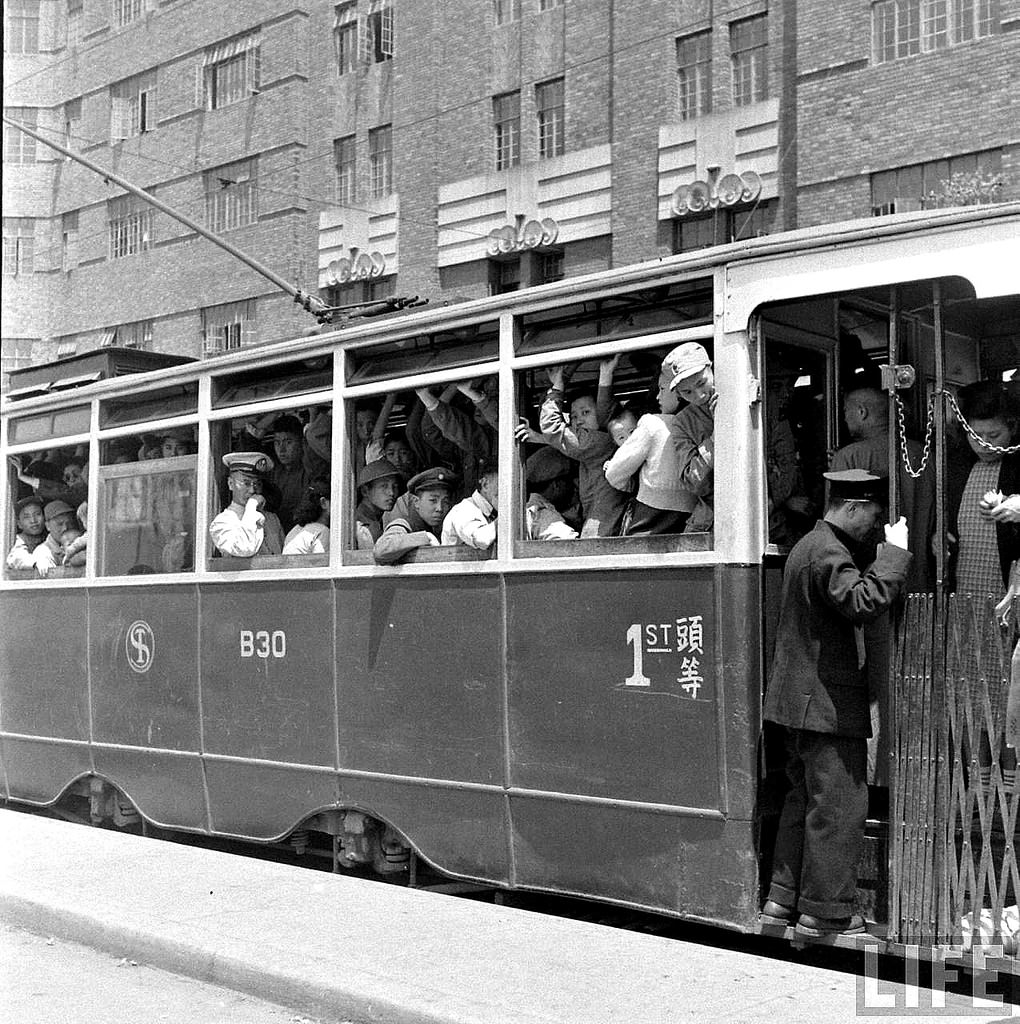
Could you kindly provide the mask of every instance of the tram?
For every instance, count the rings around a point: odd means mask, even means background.
[[[927,440],[925,468],[943,505],[946,454],[956,428],[951,393],[979,378],[1008,379],[1020,360],[1020,203],[892,216],[773,235],[474,301],[413,312],[192,362],[117,366],[117,350],[16,373],[2,412],[0,534],[10,551],[25,479],[60,490],[53,466],[88,463],[85,564],[39,572],[6,568],[0,589],[0,761],[5,801],[58,809],[78,800],[95,823],[136,824],[262,843],[324,841],[338,868],[412,873],[419,858],[454,880],[586,898],[749,932],[754,931],[779,807],[760,713],[788,543],[819,514],[828,455],[847,441],[841,401],[861,374],[881,379],[893,414],[892,457],[901,460],[905,435]],[[870,918],[891,950],[911,941],[949,948],[965,915],[1017,903],[1016,782],[995,764],[990,792],[979,788],[954,737],[972,718],[1000,731],[1011,642],[998,637],[985,652],[982,702],[954,703],[948,637],[984,643],[987,631],[962,634],[944,584],[944,545],[938,542],[929,586],[900,612],[888,703],[888,805],[869,821]],[[602,361],[617,357],[613,396],[640,408],[670,347],[692,340],[710,351],[717,385],[712,529],[673,535],[527,539],[525,446],[514,435],[522,417],[533,425],[553,367],[572,367],[572,386],[594,388]],[[498,460],[497,540],[492,550],[429,546],[397,565],[379,565],[356,542],[358,411],[385,403],[391,428],[408,428],[420,395],[486,386],[493,399],[492,456]],[[325,555],[218,557],[208,524],[228,501],[222,455],[251,447],[266,423],[285,413],[321,425],[330,467],[330,551]],[[798,502],[776,493],[771,454],[780,428],[793,445]]]

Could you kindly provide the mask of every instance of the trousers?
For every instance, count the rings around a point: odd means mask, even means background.
[[[866,739],[833,735],[786,727],[786,773],[792,786],[785,798],[775,845],[769,899],[812,916],[838,919],[852,916],[858,865],[862,848],[868,801],[866,780],[867,750]]]

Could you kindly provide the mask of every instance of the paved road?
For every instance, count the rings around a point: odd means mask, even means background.
[[[107,955],[85,946],[41,936],[0,923],[0,1019],[8,1024],[216,1024],[354,1024],[358,1022],[308,1017],[289,1009],[236,992]]]

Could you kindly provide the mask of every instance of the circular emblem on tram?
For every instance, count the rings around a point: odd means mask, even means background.
[[[127,660],[130,667],[134,672],[142,674],[148,671],[154,659],[155,648],[154,637],[151,627],[143,620],[136,620],[127,629],[125,640],[125,651]]]

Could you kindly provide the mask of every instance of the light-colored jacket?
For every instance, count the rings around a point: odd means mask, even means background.
[[[627,481],[636,471],[639,475],[638,501],[654,509],[691,512],[696,504],[696,496],[681,485],[677,448],[676,416],[660,413],[642,415],[633,433],[616,452],[605,468],[606,478],[612,486],[623,490]]]

